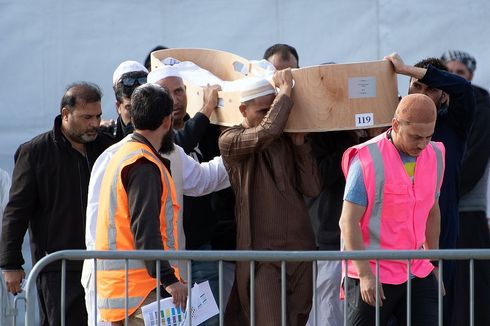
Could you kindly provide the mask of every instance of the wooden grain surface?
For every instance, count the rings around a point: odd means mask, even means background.
[[[398,102],[397,79],[391,63],[384,61],[324,65],[307,67],[293,70],[293,76],[295,83],[292,93],[292,98],[295,103],[286,126],[286,131],[305,131],[309,132],[381,127],[390,125]],[[232,81],[247,76],[241,72],[253,75],[262,68],[253,65],[248,60],[234,54],[222,51],[206,49],[168,49],[152,52],[152,69],[158,67],[162,64],[160,60],[168,57],[172,57],[181,61],[190,61],[211,72],[222,80]],[[240,95],[236,92],[219,92],[220,104],[211,117],[212,122],[219,125],[230,126],[238,124],[243,120],[238,108]],[[191,116],[201,109],[203,89],[184,80],[186,85],[188,101],[187,111]]]

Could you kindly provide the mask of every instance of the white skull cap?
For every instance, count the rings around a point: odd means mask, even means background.
[[[240,91],[241,93],[240,97],[240,101],[243,103],[254,99],[260,97],[271,94],[275,94],[276,92],[275,88],[271,84],[267,79],[260,77],[249,77],[241,79]]]
[[[148,75],[147,79],[148,83],[154,83],[158,82],[158,81],[168,77],[177,77],[182,78],[182,77],[177,68],[173,66],[164,66],[159,68],[151,70],[151,71]]]
[[[147,73],[148,73],[148,70],[140,63],[136,61],[130,60],[121,63],[115,70],[113,74],[113,85],[116,85],[119,80],[123,74],[130,72],[143,71]]]

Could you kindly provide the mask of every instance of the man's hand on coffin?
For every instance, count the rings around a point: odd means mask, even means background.
[[[282,93],[288,96],[290,96],[293,83],[293,79],[292,75],[291,70],[292,69],[288,68],[287,69],[276,71],[273,76],[273,81],[276,88],[279,88],[279,93]]]
[[[200,112],[207,116],[209,119],[216,106],[217,108],[218,102],[218,93],[221,89],[222,88],[218,85],[209,85],[209,84],[204,88],[203,97],[203,106]]]
[[[426,73],[427,69],[419,67],[409,66],[411,65],[406,65],[398,53],[395,52],[383,58],[386,60],[390,61],[393,65],[396,73],[405,75],[418,79],[422,79]]]
[[[390,61],[393,65],[396,73],[400,74],[404,74],[406,66],[403,60],[399,54],[395,52],[384,57],[384,60]]]

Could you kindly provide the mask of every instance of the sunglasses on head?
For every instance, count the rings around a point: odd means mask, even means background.
[[[147,77],[145,76],[141,76],[143,77],[125,77],[121,79],[122,83],[124,86],[128,86],[130,87],[135,85],[135,83],[138,83],[138,85],[142,85],[147,83]]]

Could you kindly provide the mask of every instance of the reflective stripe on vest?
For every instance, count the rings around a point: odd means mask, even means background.
[[[119,270],[124,271],[125,269],[126,261],[124,260],[99,259],[98,259],[97,262],[97,268],[98,270],[109,271],[114,271]],[[144,261],[140,260],[128,260],[128,270],[135,269],[141,269],[146,268]]]
[[[110,299],[106,298],[102,298],[98,297],[97,300],[97,304],[99,309],[125,309],[125,298],[114,298]],[[146,298],[142,297],[128,297],[128,310],[137,308],[140,302],[144,300]]]
[[[440,189],[443,176],[443,165],[444,167],[442,153],[440,149],[437,145],[437,144],[431,141],[430,143],[436,154],[437,162],[437,179],[435,193],[438,193],[438,189]]]
[[[382,155],[376,143],[367,145],[373,161],[375,174],[375,190],[374,204],[371,213],[371,217],[369,223],[370,240],[368,249],[380,249],[381,218],[382,210],[383,197],[384,179],[384,167]]]

